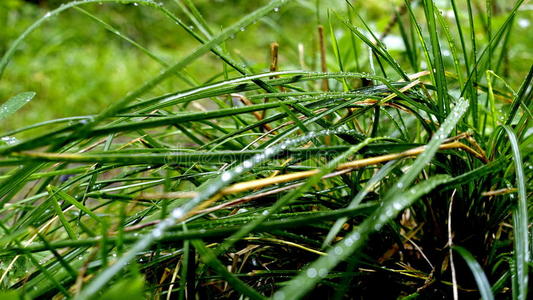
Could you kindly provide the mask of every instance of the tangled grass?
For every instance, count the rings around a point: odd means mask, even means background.
[[[349,3],[344,11],[329,11],[327,22],[331,40],[330,51],[326,46],[327,28],[318,27],[317,71],[305,69],[278,71],[278,45],[273,43],[270,71],[256,72],[241,63],[224,46],[226,41],[268,14],[281,9],[296,9],[306,1],[273,0],[215,34],[191,1],[178,2],[184,14],[196,27],[192,29],[163,4],[145,0],[91,0],[71,2],[45,14],[14,41],[0,62],[0,77],[25,37],[51,17],[71,8],[79,10],[96,2],[136,3],[169,18],[199,42],[199,47],[171,65],[92,14],[93,19],[161,63],[163,70],[121,99],[109,99],[109,107],[97,114],[52,120],[4,133],[0,147],[2,172],[0,190],[2,241],[0,273],[4,296],[27,298],[167,298],[253,298],[295,299],[302,298],[421,299],[442,297],[527,299],[530,252],[531,134],[532,68],[519,87],[511,88],[502,72],[515,17],[523,1],[517,0],[497,29],[491,24],[492,5],[484,18],[488,42],[479,44],[470,2],[463,8],[450,1],[457,23],[451,25],[431,0],[404,2],[387,30],[398,30],[406,49],[401,58],[395,57],[363,19],[356,20],[357,12]],[[153,97],[142,97],[170,76],[183,76],[182,70],[210,52],[223,62],[226,71],[205,82],[184,78],[192,87]],[[2,122],[35,96],[30,92],[14,96],[0,108]],[[20,141],[16,136],[37,130],[36,134]]]

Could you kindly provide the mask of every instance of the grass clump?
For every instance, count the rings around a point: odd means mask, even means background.
[[[205,17],[206,3],[197,8],[192,1],[90,0],[69,2],[49,11],[11,42],[0,61],[0,75],[3,81],[23,42],[46,21],[73,10],[113,33],[118,40],[146,56],[162,70],[144,79],[119,99],[106,97],[107,107],[91,115],[72,116],[4,130],[0,147],[2,173],[0,186],[1,266],[2,297],[39,298],[112,299],[121,298],[252,298],[297,299],[306,297],[379,299],[402,298],[502,298],[527,299],[532,247],[530,242],[531,108],[533,70],[528,56],[526,72],[514,73],[512,38],[523,1],[519,0],[511,5],[488,0],[485,5],[451,1],[448,8],[429,0],[394,3],[394,16],[381,24],[371,20],[372,5],[347,2],[329,3],[277,0],[265,2],[220,30]],[[169,22],[197,44],[169,61],[90,10],[99,3],[145,10]],[[249,62],[258,57],[239,48],[234,39],[258,26],[280,35],[270,46],[270,58],[262,64]],[[35,96],[34,92],[12,94],[0,109],[0,121],[13,120]],[[311,16],[316,21],[304,23],[314,31],[311,48],[299,40],[297,27],[281,28],[283,14],[293,17]],[[188,72],[209,63],[215,67]],[[254,46],[265,42],[252,40]]]

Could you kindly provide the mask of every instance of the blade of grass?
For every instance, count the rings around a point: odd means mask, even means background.
[[[62,199],[72,205],[76,207],[86,214],[99,223],[101,222],[100,217],[99,217],[92,211],[84,205],[75,199],[75,198],[53,186],[48,186],[49,190],[54,194],[51,196],[56,196]]]
[[[68,235],[71,239],[76,240],[77,236],[75,232],[71,226],[70,225],[64,214],[62,209],[59,204],[56,194],[50,186],[47,188],[50,196],[51,196],[50,199],[56,212]]]
[[[458,252],[467,263],[475,279],[483,300],[493,300],[494,296],[492,292],[490,284],[482,268],[476,260],[469,251],[462,247],[458,246],[454,246],[453,249]]]
[[[505,125],[503,127],[509,138],[513,156],[518,192],[518,202],[513,212],[514,247],[514,259],[516,274],[513,278],[513,298],[521,300],[526,300],[528,292],[528,266],[530,257],[529,250],[528,213],[528,203],[526,193],[526,182],[520,148],[516,136],[513,131],[509,126]]]
[[[4,103],[0,106],[0,121],[8,117],[14,113],[21,108],[30,101],[31,101],[36,94],[35,92],[23,92],[9,99]]]
[[[445,70],[441,52],[441,49],[439,39],[439,35],[436,24],[435,15],[435,9],[433,0],[424,0],[423,5],[426,18],[428,24],[428,28],[433,56],[434,68],[430,71],[434,73],[435,83],[438,102],[439,112],[444,115],[447,115],[450,110],[448,96],[448,91],[445,74]]]

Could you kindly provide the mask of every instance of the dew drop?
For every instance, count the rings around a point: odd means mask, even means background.
[[[18,143],[18,140],[14,137],[9,136],[5,136],[0,139],[0,141],[8,145],[13,145]]]
[[[275,7],[274,10],[274,12],[279,12],[279,7]]]
[[[349,247],[353,244],[353,239],[350,237],[349,237],[344,240],[344,244]]]
[[[309,278],[314,278],[316,277],[318,273],[316,269],[314,268],[309,268],[306,273]]]
[[[154,233],[152,233],[155,238],[159,238],[161,237],[163,233],[161,229],[157,228],[152,232]]]
[[[178,209],[173,210],[172,215],[173,218],[180,219],[184,214],[182,209],[180,208],[176,208]]]
[[[274,152],[275,151],[271,148],[267,148],[265,151],[265,154],[269,156],[273,154]]]
[[[343,249],[339,246],[338,246],[334,248],[334,253],[337,255],[341,255],[343,253]]]
[[[388,208],[387,207],[385,214],[386,212],[386,216],[390,218],[391,216],[392,218],[393,213],[392,209]]]
[[[318,273],[319,277],[323,277],[322,278],[326,276],[328,272],[327,273],[327,269],[323,268],[322,268],[320,269],[319,269]]]
[[[230,173],[231,172],[224,172],[221,177],[222,181],[226,182],[231,180],[231,176],[232,177]]]
[[[173,225],[174,225],[174,218],[170,218],[165,220],[161,223],[162,225],[160,226],[163,226],[165,228],[169,227]]]
[[[250,168],[254,165],[253,164],[250,160],[247,160],[243,162],[244,169],[245,168]]]
[[[399,210],[403,207],[402,206],[400,202],[394,202],[393,207],[395,208],[393,209]]]

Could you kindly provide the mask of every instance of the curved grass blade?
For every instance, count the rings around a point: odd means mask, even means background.
[[[494,296],[492,292],[490,284],[482,268],[476,260],[469,251],[462,247],[458,246],[454,246],[453,249],[459,253],[467,263],[475,279],[483,300],[494,300]]]
[[[528,214],[528,208],[526,182],[520,150],[517,138],[513,131],[508,125],[504,125],[503,128],[509,137],[514,161],[518,191],[518,202],[513,212],[514,247],[514,259],[516,275],[513,278],[513,298],[521,300],[526,300],[528,292],[528,265],[530,257],[529,251]]]

